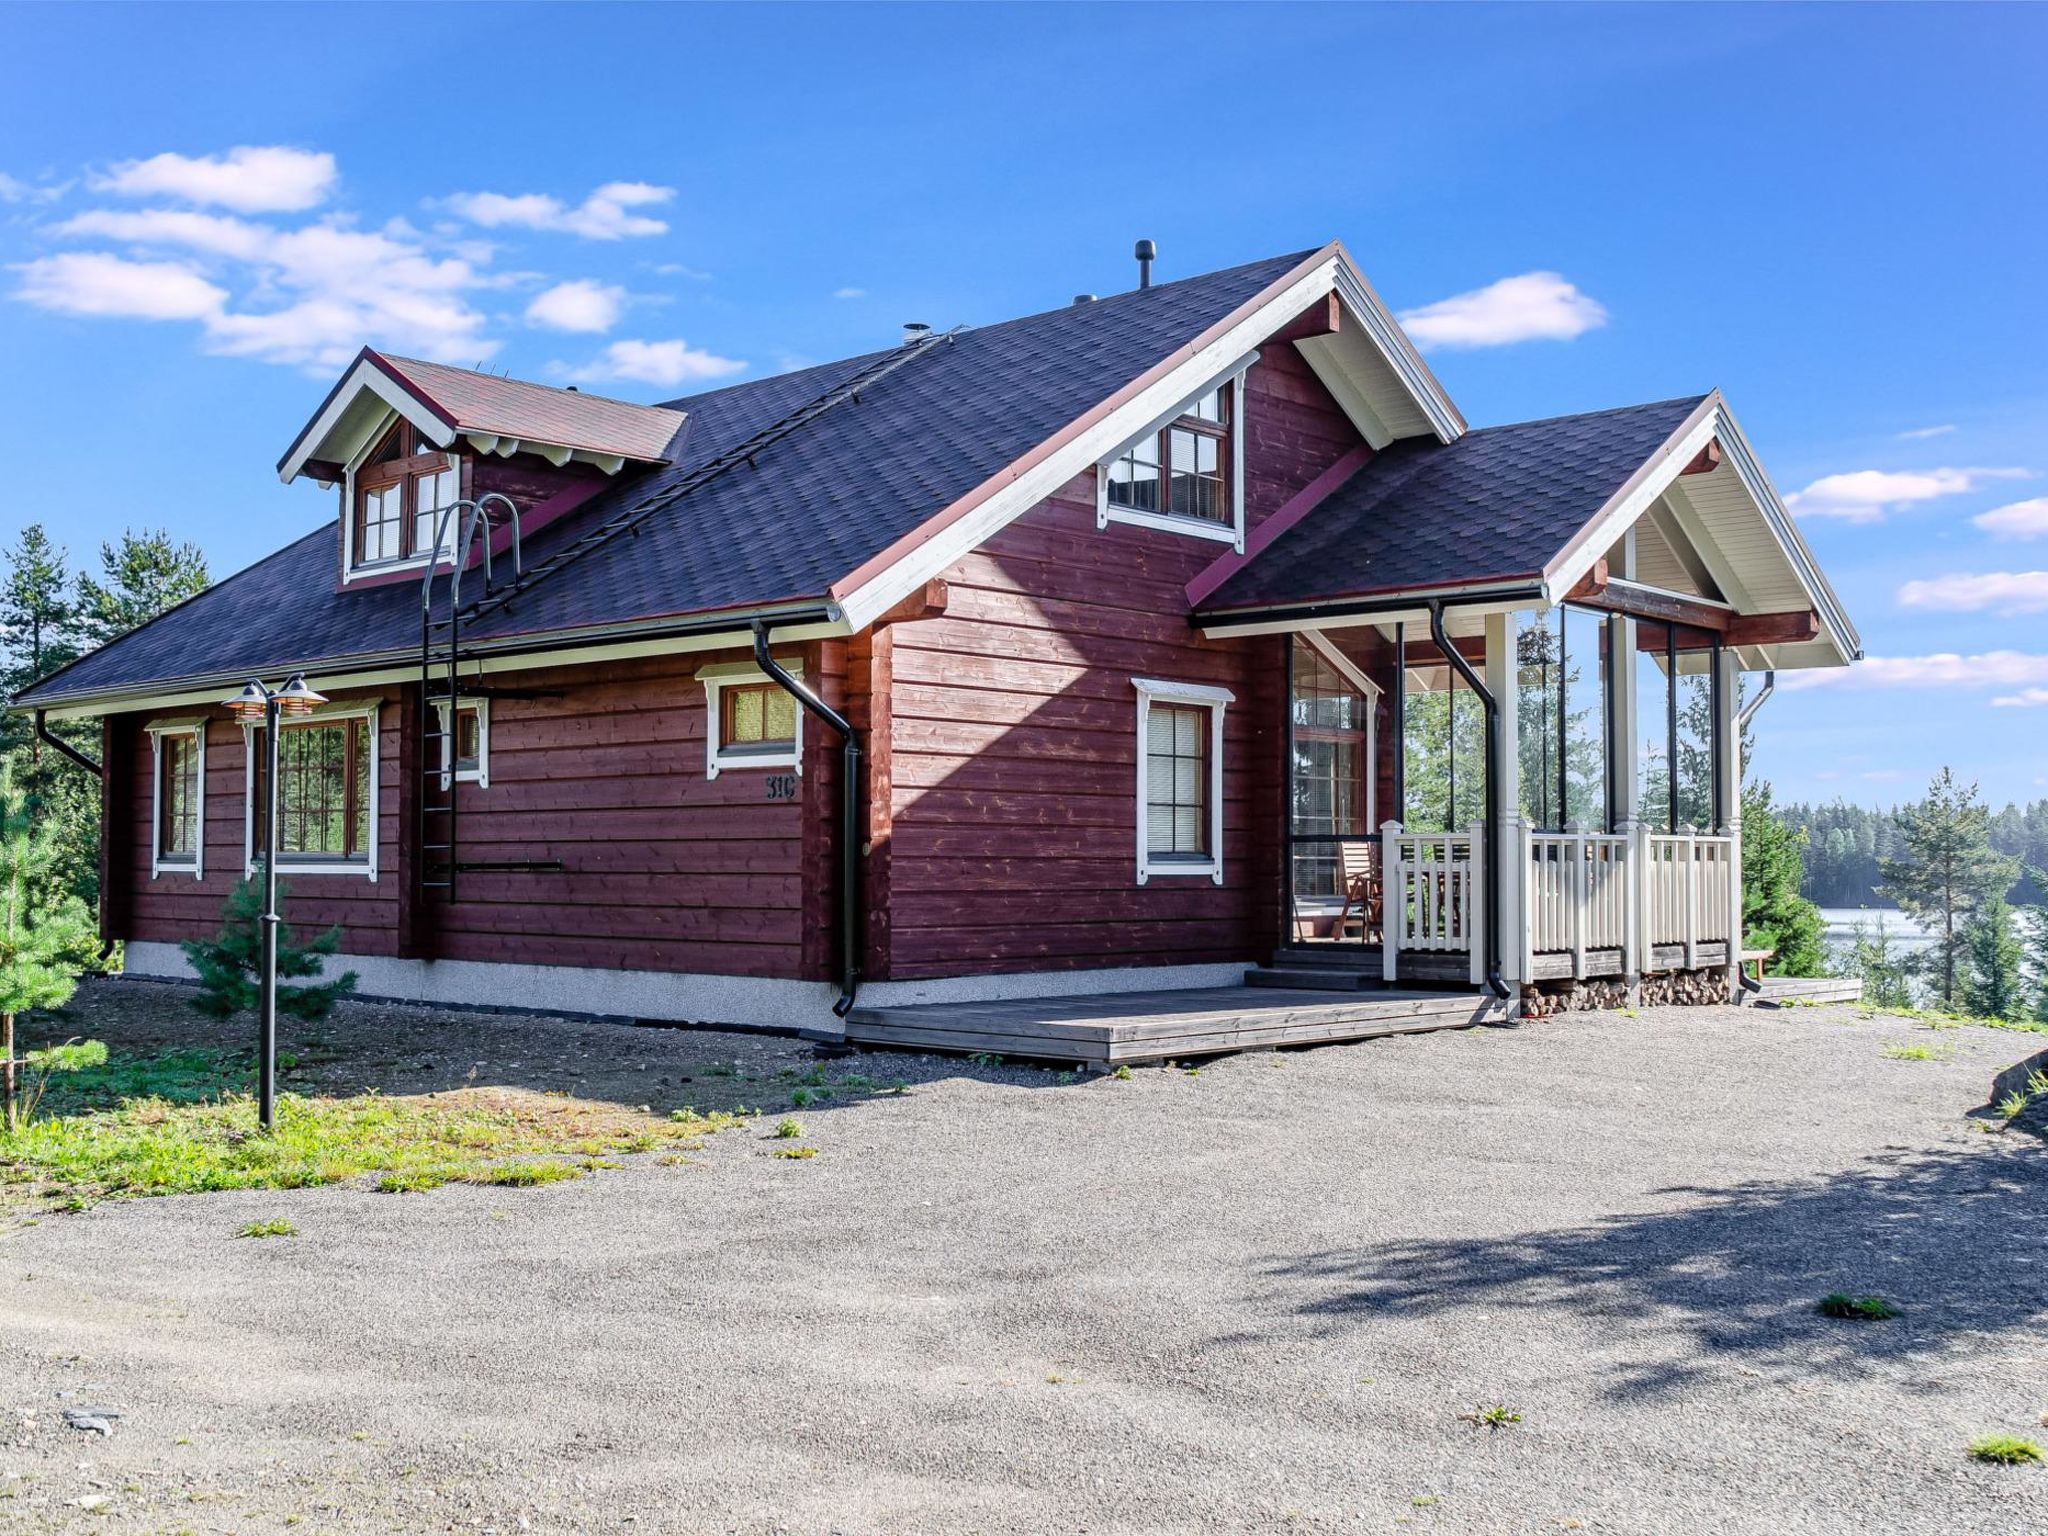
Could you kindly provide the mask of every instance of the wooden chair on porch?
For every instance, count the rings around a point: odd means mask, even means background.
[[[1373,841],[1346,841],[1339,844],[1340,878],[1344,894],[1344,903],[1335,929],[1338,939],[1352,938],[1352,926],[1356,924],[1359,930],[1357,937],[1370,941],[1379,936],[1383,919],[1383,890],[1380,843]]]

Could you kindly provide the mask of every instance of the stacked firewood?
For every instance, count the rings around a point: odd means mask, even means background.
[[[1547,1017],[1567,1012],[1627,1008],[1630,1004],[1626,985],[1616,978],[1524,983],[1521,989],[1521,1017],[1531,1018]],[[1729,996],[1725,972],[1719,968],[1649,974],[1642,977],[1637,1006],[1689,1006],[1727,1003]]]

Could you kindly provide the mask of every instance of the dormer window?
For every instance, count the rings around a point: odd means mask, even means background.
[[[355,469],[353,481],[353,565],[364,567],[424,557],[433,544],[445,510],[460,498],[461,467],[453,455],[440,449],[407,420],[394,422]],[[443,553],[453,548],[457,532],[452,517],[442,535]]]
[[[1116,522],[1131,523],[1243,546],[1241,425],[1239,418],[1243,372],[1212,387],[1097,467],[1097,526]]]

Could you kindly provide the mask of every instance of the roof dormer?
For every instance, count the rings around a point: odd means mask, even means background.
[[[526,534],[585,500],[613,477],[665,463],[684,420],[684,413],[418,360],[386,356],[366,348],[343,375],[277,466],[283,481],[307,478],[342,488],[341,581],[374,581],[423,566],[438,537],[444,553],[456,537],[445,512],[459,501],[497,491],[517,502]]]

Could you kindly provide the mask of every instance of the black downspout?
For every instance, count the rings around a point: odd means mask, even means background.
[[[1428,602],[1432,639],[1483,704],[1485,726],[1484,834],[1487,846],[1483,854],[1487,916],[1485,963],[1488,989],[1503,1002],[1512,995],[1502,976],[1501,929],[1504,921],[1499,850],[1499,776],[1497,763],[1500,731],[1498,701],[1452,643],[1444,627],[1442,599]]]
[[[52,747],[70,762],[97,778],[104,778],[103,767],[49,731],[46,720],[46,709],[36,709],[33,718],[34,734],[38,740]]]
[[[753,651],[757,666],[809,711],[840,735],[842,790],[840,814],[841,874],[840,910],[841,994],[832,1009],[842,1020],[854,1005],[859,980],[862,895],[861,883],[860,788],[861,750],[852,724],[779,664],[771,654],[766,621],[757,620],[752,625]]]
[[[1405,801],[1406,692],[1405,623],[1397,621],[1394,626],[1395,669],[1391,717],[1391,725],[1393,737],[1392,818],[1406,826],[1407,816]]]

